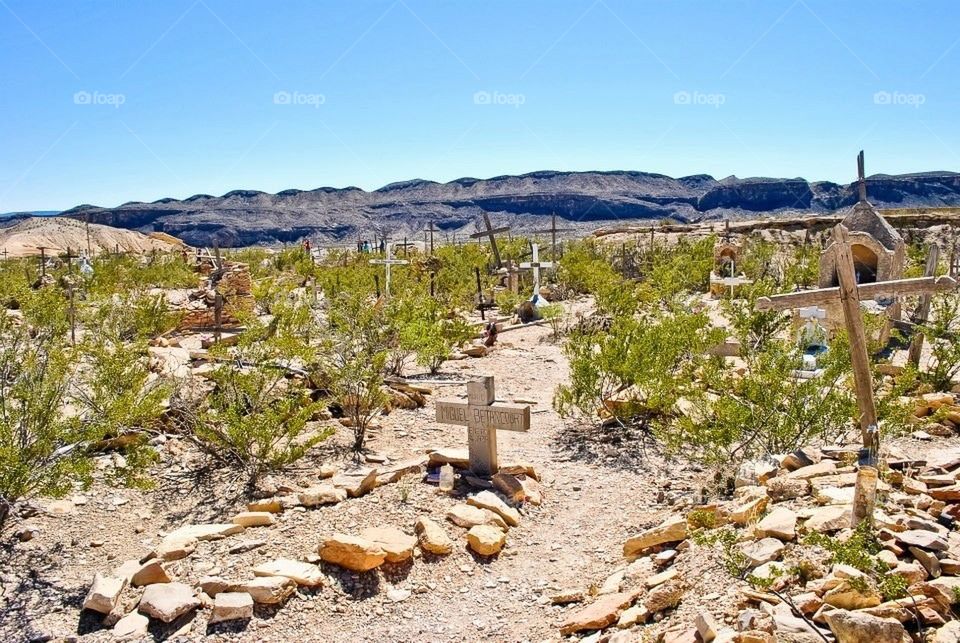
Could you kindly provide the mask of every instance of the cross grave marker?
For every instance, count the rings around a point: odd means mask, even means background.
[[[539,259],[539,249],[538,244],[533,243],[532,246],[532,261],[520,263],[520,267],[523,269],[532,269],[534,273],[534,294],[538,293],[541,284],[540,279],[540,268],[554,268],[554,262],[541,262]]]
[[[408,260],[393,259],[392,254],[392,243],[385,243],[385,259],[376,259],[368,260],[370,264],[385,265],[385,286],[384,293],[386,298],[390,298],[391,266],[396,265],[405,265],[410,264]]]
[[[483,218],[485,226],[485,230],[480,230],[469,237],[479,239],[483,237],[488,237],[490,242],[496,265],[498,269],[502,267],[502,263],[498,247],[496,241],[496,234],[510,231],[510,227],[502,227],[494,229],[490,221],[488,214],[484,213]]]
[[[466,402],[454,400],[437,400],[436,405],[436,419],[438,423],[466,426],[468,430],[468,446],[470,470],[478,476],[489,477],[499,470],[497,455],[497,440],[496,431],[501,430],[525,432],[529,430],[531,413],[529,405],[503,404],[495,404],[494,378],[490,376],[482,376],[467,383],[468,398]]]

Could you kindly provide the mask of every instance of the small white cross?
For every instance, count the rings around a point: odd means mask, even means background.
[[[803,307],[799,309],[798,314],[801,319],[826,319],[826,310],[820,308],[816,306],[812,306],[808,307]]]
[[[385,249],[385,259],[373,259],[368,261],[371,264],[385,265],[386,280],[385,278],[385,297],[389,298],[390,294],[391,272],[391,266],[396,265],[405,265],[409,263],[409,261],[392,258],[392,243],[387,243]]]
[[[553,262],[539,262],[539,249],[538,244],[532,244],[532,262],[524,262],[520,264],[520,268],[525,269],[533,269],[534,275],[534,292],[535,294],[539,292],[540,284],[540,268],[553,268],[554,266]]]

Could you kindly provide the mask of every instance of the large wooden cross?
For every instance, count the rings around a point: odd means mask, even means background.
[[[541,230],[534,230],[532,234],[543,234],[550,233],[551,237],[551,259],[556,262],[558,258],[557,249],[557,232],[569,232],[574,230],[571,228],[557,228],[557,218],[555,212],[551,216],[551,226],[549,229]]]
[[[497,269],[502,268],[502,263],[495,235],[501,233],[510,231],[510,227],[493,228],[487,213],[483,213],[483,218],[485,226],[485,230],[478,230],[478,232],[471,234],[470,237],[478,239],[485,237],[489,238]]]
[[[469,462],[471,471],[478,476],[489,477],[499,470],[497,455],[497,430],[502,430],[526,432],[530,427],[530,407],[526,405],[504,404],[495,404],[494,378],[490,376],[483,376],[478,379],[467,383],[467,401],[441,400],[436,401],[436,419],[438,423],[466,426],[468,430],[468,440]]]
[[[872,299],[882,295],[891,296],[953,290],[956,286],[956,281],[949,277],[926,277],[886,281],[857,285],[853,257],[846,227],[839,223],[833,230],[839,287],[820,289],[760,298],[756,305],[758,310],[783,310],[827,303],[839,300],[842,304],[845,326],[849,337],[855,392],[860,414],[859,422],[867,466],[876,469],[880,446],[877,417],[865,331],[860,311],[860,299]],[[856,493],[853,512],[853,526],[865,519],[872,519],[872,501],[866,504],[860,502],[862,494]],[[858,492],[862,486],[858,477]]]
[[[407,260],[394,259],[392,256],[392,243],[385,243],[385,255],[384,259],[374,259],[368,260],[370,264],[385,265],[385,295],[388,299],[390,295],[391,273],[391,266],[396,265],[405,265],[409,263]]]
[[[538,244],[532,244],[532,261],[528,262],[524,262],[520,264],[520,268],[525,269],[532,269],[534,274],[534,286],[533,290],[535,294],[539,292],[540,284],[540,268],[552,268],[555,264],[552,262],[541,262],[539,259],[539,249]]]

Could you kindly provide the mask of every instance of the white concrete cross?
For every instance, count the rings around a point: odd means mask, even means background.
[[[436,421],[440,423],[466,426],[468,430],[469,461],[471,471],[478,476],[488,477],[499,471],[496,443],[496,430],[502,430],[526,432],[530,427],[530,407],[525,405],[503,404],[495,404],[494,380],[493,376],[483,376],[478,379],[467,383],[468,398],[466,402],[451,400],[437,400],[436,405]]]
[[[384,265],[386,274],[385,279],[385,297],[389,298],[390,294],[391,272],[391,266],[396,265],[405,265],[410,262],[407,260],[394,259],[392,256],[392,243],[387,243],[385,247],[385,259],[373,259],[369,260],[370,264]]]
[[[520,268],[525,269],[533,269],[534,275],[534,292],[536,295],[539,291],[540,285],[540,268],[554,268],[554,262],[539,262],[539,248],[537,243],[532,244],[532,262],[524,262],[520,264]]]
[[[817,319],[821,320],[826,319],[827,311],[817,306],[811,306],[807,307],[803,307],[798,310],[799,317],[803,319]]]

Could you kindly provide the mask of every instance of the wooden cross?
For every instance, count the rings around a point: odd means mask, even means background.
[[[483,376],[478,379],[467,383],[467,401],[441,400],[436,401],[436,419],[438,423],[466,426],[468,430],[468,445],[470,470],[478,476],[489,477],[499,470],[497,455],[497,430],[502,430],[526,432],[530,427],[530,407],[526,405],[502,404],[495,404],[494,378],[490,376]]]
[[[953,290],[957,282],[949,277],[927,277],[886,281],[860,285],[856,281],[853,257],[846,227],[839,223],[833,230],[839,287],[764,297],[757,300],[756,309],[761,310],[782,310],[832,302],[838,299],[842,304],[845,326],[849,337],[855,392],[860,414],[859,421],[862,439],[864,463],[860,470],[871,469],[876,473],[879,448],[878,421],[874,399],[873,386],[865,332],[860,310],[860,299],[872,299],[881,295],[895,296],[907,294]],[[858,474],[857,489],[854,502],[852,527],[863,520],[872,520],[873,505],[872,496],[860,492],[863,484]]]
[[[531,231],[535,234],[542,234],[551,233],[551,260],[556,261],[557,259],[557,232],[569,232],[574,230],[571,228],[557,228],[557,218],[555,212],[551,216],[551,228],[544,230],[539,230]]]
[[[496,304],[491,300],[487,300],[484,296],[482,288],[480,271],[479,267],[475,267],[475,272],[477,291],[477,310],[479,310],[481,314],[481,319],[485,321],[485,311],[496,307]]]
[[[907,359],[915,367],[919,367],[924,338],[923,333],[916,327],[909,349]],[[926,322],[931,308],[931,296],[928,292],[921,295],[912,321],[918,325]],[[929,248],[924,274],[927,278],[935,276],[939,258],[939,247],[935,244]]]
[[[434,253],[434,232],[439,231],[435,228],[433,220],[431,220],[427,229],[425,232],[425,242],[427,240],[426,236],[429,235],[429,252],[432,257]]]
[[[410,262],[406,260],[394,259],[392,256],[392,243],[385,243],[385,259],[376,259],[368,260],[370,264],[385,265],[385,284],[384,293],[386,298],[390,298],[391,270],[391,266],[396,265],[405,265]]]
[[[46,259],[45,252],[48,248],[44,246],[39,246],[38,249],[40,250],[41,276],[42,278],[46,276]]]
[[[501,259],[495,235],[499,233],[507,232],[511,229],[508,227],[502,227],[494,229],[491,224],[488,214],[484,212],[483,218],[486,229],[472,234],[469,237],[479,239],[485,237],[489,238],[497,269],[502,267]]]
[[[72,259],[80,256],[72,253],[72,249],[67,245],[67,251],[65,257],[68,263],[68,272],[72,273]]]
[[[539,249],[538,244],[532,244],[532,261],[520,263],[520,267],[523,269],[532,269],[534,273],[534,292],[535,294],[539,292],[540,284],[540,268],[552,268],[555,264],[552,262],[541,262],[539,259]]]

